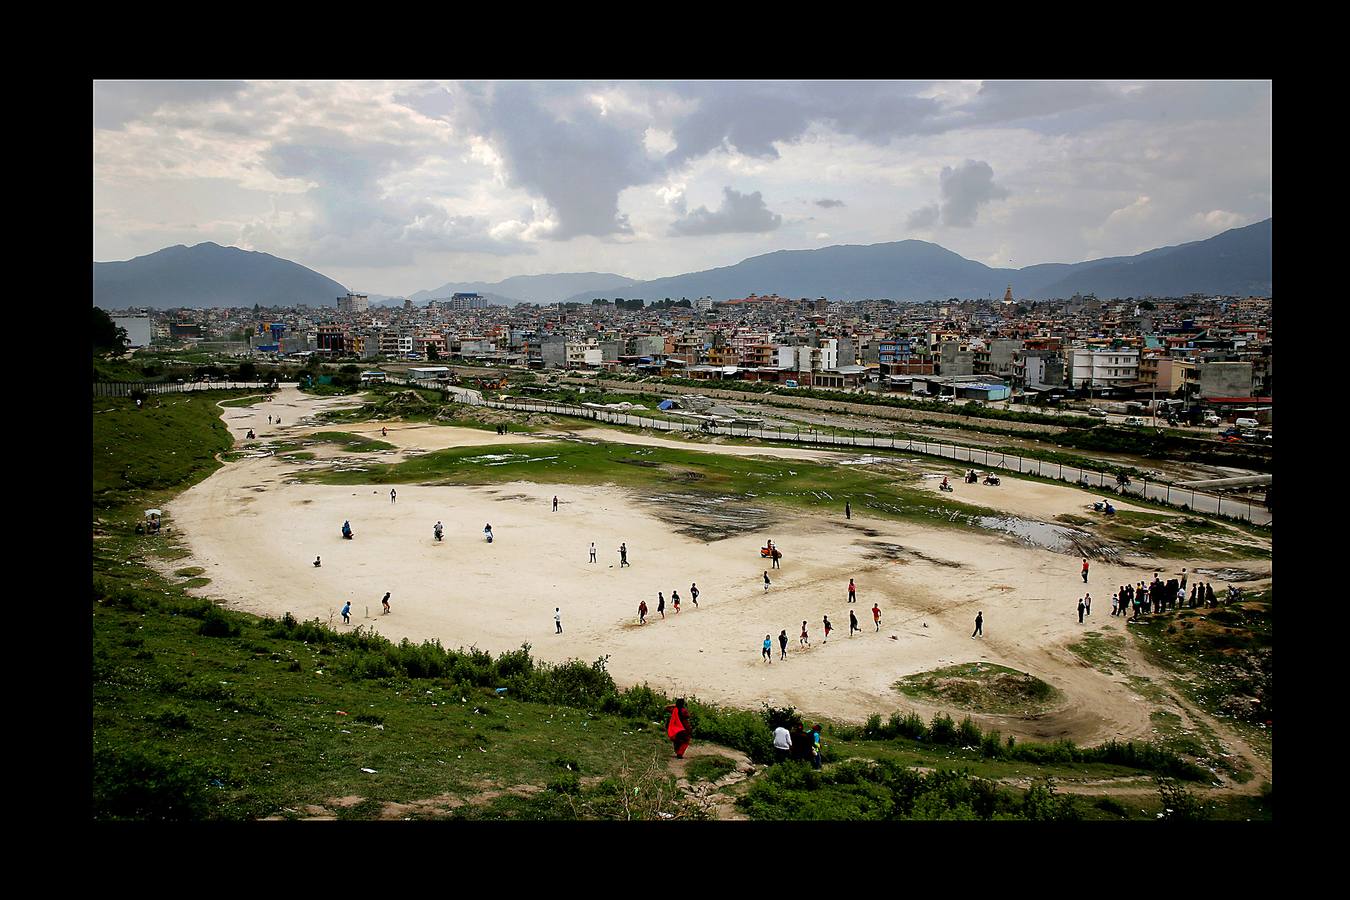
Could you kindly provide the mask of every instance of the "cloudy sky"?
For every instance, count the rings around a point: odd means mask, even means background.
[[[1271,82],[96,82],[94,86],[94,260],[122,260],[170,246],[208,241],[276,254],[315,269],[357,290],[398,296],[445,283],[551,272],[606,271],[646,279],[730,264],[770,251],[921,238],[993,266],[1072,262],[1198,239],[1271,216]]]

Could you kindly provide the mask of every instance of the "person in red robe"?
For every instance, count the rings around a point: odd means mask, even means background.
[[[671,714],[667,728],[667,733],[672,742],[676,758],[682,758],[691,740],[691,735],[689,721],[689,715],[684,698],[676,699],[675,705],[666,708]]]

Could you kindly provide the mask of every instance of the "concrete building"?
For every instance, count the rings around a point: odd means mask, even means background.
[[[964,345],[954,341],[944,341],[938,345],[938,365],[940,373],[945,376],[969,376],[974,374],[974,352]]]
[[[1013,365],[1012,380],[1025,388],[1038,391],[1065,387],[1065,360],[1058,350],[1023,350],[1016,355]]]
[[[1023,341],[1011,339],[995,339],[988,341],[984,349],[975,351],[974,362],[974,374],[989,374],[1004,377],[1012,377],[1014,355],[1023,348]]]
[[[1069,367],[1072,387],[1096,390],[1106,390],[1136,386],[1139,376],[1139,354],[1138,350],[1073,348],[1069,352]]]
[[[563,369],[567,367],[568,360],[567,349],[567,342],[563,337],[550,335],[539,341],[541,363],[545,369]]]
[[[1252,363],[1240,361],[1202,361],[1199,367],[1199,390],[1201,398],[1239,398],[1252,396]]]
[[[1139,380],[1145,385],[1145,389],[1170,396],[1182,392],[1186,382],[1186,369],[1194,367],[1194,363],[1187,360],[1151,354],[1141,358],[1139,365]]]
[[[344,314],[358,314],[367,312],[369,304],[368,295],[353,293],[349,292],[346,296],[337,298],[337,302],[338,312]]]

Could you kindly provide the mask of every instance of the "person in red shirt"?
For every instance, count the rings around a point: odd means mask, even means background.
[[[672,741],[674,751],[676,758],[682,758],[691,740],[691,732],[688,712],[683,698],[678,698],[674,705],[666,708],[671,715],[667,728],[668,735]]]
[[[852,603],[856,602],[856,589],[854,579],[851,577],[848,585],[848,602]]]
[[[1088,582],[1089,564],[1088,560],[1084,558],[1081,572],[1084,584]]]
[[[874,603],[872,610],[877,633],[879,630],[881,612],[878,605]]]
[[[823,624],[825,635],[823,643],[828,641],[828,637],[832,629],[832,626],[828,618],[828,615],[823,617]]]

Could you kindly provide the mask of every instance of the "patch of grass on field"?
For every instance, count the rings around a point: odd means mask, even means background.
[[[306,440],[337,444],[344,450],[348,452],[371,452],[380,450],[395,449],[394,445],[385,442],[346,432],[319,432],[307,436]]]
[[[691,759],[685,767],[685,773],[688,779],[692,783],[699,781],[716,781],[735,770],[737,766],[736,762],[729,757],[720,755],[707,755]]]
[[[1122,653],[1125,645],[1125,638],[1120,635],[1103,633],[1095,630],[1086,632],[1078,642],[1068,645],[1068,649],[1077,655],[1092,667],[1106,674],[1122,673],[1127,669]]]
[[[205,568],[194,566],[179,569],[174,571],[174,575],[185,578],[191,578],[204,574]]]
[[[271,395],[256,395],[258,396],[242,397],[229,400],[219,403],[219,406],[227,408],[248,407],[267,402]]]
[[[1063,698],[1062,692],[1032,675],[990,663],[976,662],[951,666],[908,676],[895,683],[895,689],[906,695],[929,701],[937,701],[960,709],[983,713],[1029,715],[1040,713],[1058,704]]]
[[[846,496],[856,509],[891,518],[958,527],[968,526],[970,516],[996,515],[993,510],[935,497],[928,491],[909,486],[918,477],[890,472],[884,474],[811,462],[734,456],[661,447],[640,447],[603,441],[593,444],[567,442],[456,448],[429,453],[401,463],[373,466],[366,472],[340,472],[325,468],[300,475],[303,480],[328,484],[484,484],[521,480],[543,483],[608,484],[647,490],[669,491],[673,479],[681,479],[681,489],[716,496],[735,495],[742,498],[804,507],[842,510]]]

